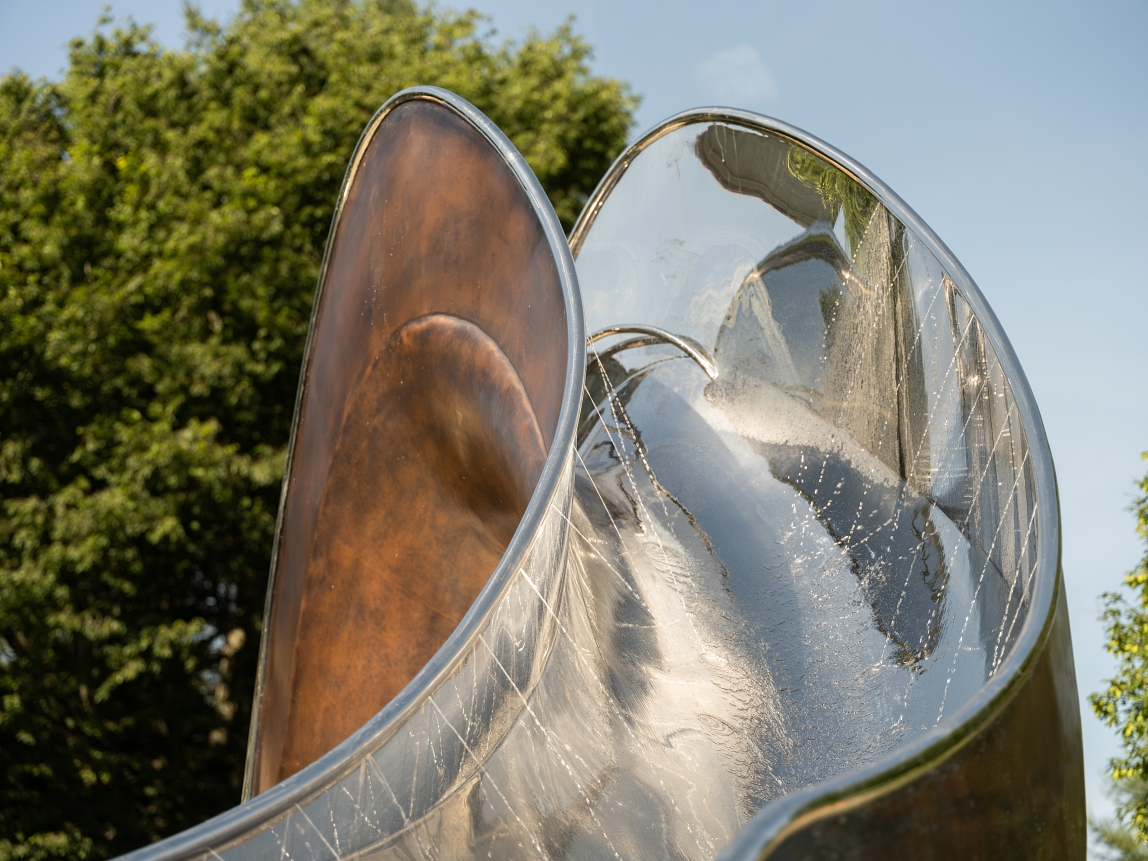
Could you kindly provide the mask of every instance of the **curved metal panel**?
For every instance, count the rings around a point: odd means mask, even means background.
[[[960,858],[1011,859],[1083,858],[1086,844],[1080,723],[1064,592],[1061,587],[1051,631],[1022,689],[983,726],[907,773],[879,787],[822,802],[776,831],[767,816],[749,826],[725,854],[728,858],[766,857],[773,861],[857,861],[905,856],[926,861]]]
[[[263,694],[253,745],[254,793],[268,788],[318,758],[380,711],[428,661],[455,628],[500,560],[531,498],[556,429],[568,350],[564,300],[557,266],[539,217],[519,180],[486,138],[463,117],[436,101],[412,98],[391,108],[362,146],[333,232],[314,318],[284,499],[270,610]]]
[[[1084,855],[1082,754],[1066,614],[1052,625],[1059,575],[1058,512],[1051,458],[1031,393],[1007,341],[972,280],[915,214],[874,176],[824,143],[770,118],[726,109],[700,109],[672,118],[646,135],[622,156],[592,197],[571,237],[590,330],[621,323],[658,326],[713,352],[719,375],[710,383],[665,347],[618,354],[607,344],[589,358],[587,387],[602,419],[579,430],[583,454],[596,449],[646,475],[665,501],[684,512],[744,605],[739,623],[759,653],[741,662],[772,682],[783,717],[741,761],[760,764],[739,790],[761,808],[722,857],[867,857],[885,854],[894,833],[915,857]],[[983,814],[949,818],[965,841],[948,840],[945,822],[891,794],[914,775],[913,790]],[[1008,788],[1027,795],[1006,808],[993,807]],[[1013,753],[992,764],[986,740]],[[1045,714],[1040,732],[1024,724]],[[732,734],[754,732],[746,720]],[[856,807],[853,819],[833,818]]]
[[[389,101],[363,136],[339,202],[310,336],[283,505],[252,767],[254,797],[238,809],[134,856],[142,858],[714,858],[867,858],[896,848],[918,857],[1083,855],[1083,779],[1071,657],[1059,572],[1059,529],[1054,472],[1036,407],[1009,344],[970,277],[904,203],[856,163],[797,129],[748,113],[710,108],[676,116],[642,138],[612,167],[572,233],[573,262],[542,194],[514,149],[472,107],[441,91],[417,90]]]
[[[557,582],[538,589],[565,546],[566,520],[554,512],[567,508],[572,477],[570,454],[584,371],[583,324],[573,264],[558,222],[532,172],[507,138],[472,106],[447,91],[426,87],[402,91],[383,106],[363,134],[346,174],[322,267],[297,402],[268,597],[269,630],[263,640],[245,803],[205,823],[126,857],[133,859],[335,857],[361,852],[440,802],[446,788],[474,773],[476,762],[466,725],[471,707],[496,712],[536,680],[554,635],[545,609]],[[417,532],[445,526],[453,554],[445,563],[417,538],[393,544],[396,524]],[[359,714],[383,707],[342,741],[344,707]],[[401,592],[404,614],[396,633],[392,600]],[[392,786],[380,775],[400,772],[412,780]],[[386,701],[413,667],[420,667],[396,696]],[[324,659],[307,668],[310,647]],[[412,479],[404,459],[419,462]],[[506,727],[486,728],[490,740]],[[344,600],[324,603],[328,591]]]

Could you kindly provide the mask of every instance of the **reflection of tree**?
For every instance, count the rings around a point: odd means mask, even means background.
[[[851,255],[855,254],[864,235],[877,203],[876,198],[857,181],[827,163],[812,153],[797,146],[791,146],[788,155],[788,169],[792,175],[806,185],[818,191],[827,208],[835,212],[840,206],[844,213],[845,229]]]

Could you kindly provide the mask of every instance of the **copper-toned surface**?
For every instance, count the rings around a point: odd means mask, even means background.
[[[302,768],[336,745],[391,700],[446,640],[496,566],[530,498],[555,430],[566,366],[565,310],[552,254],[530,200],[502,158],[474,128],[434,101],[402,103],[383,118],[353,171],[317,301],[277,556],[253,787],[257,793]]]
[[[765,856],[770,861],[865,861],[890,858],[937,859],[996,859],[1014,861],[1026,859],[1083,858],[1087,849],[1080,725],[1065,595],[1061,586],[1054,624],[1031,676],[1009,704],[990,723],[944,761],[897,788],[860,801],[848,799],[801,820],[777,848]]]

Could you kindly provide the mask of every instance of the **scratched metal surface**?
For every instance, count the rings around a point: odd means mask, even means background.
[[[207,828],[180,849],[137,856],[230,859],[455,858],[713,858],[769,802],[889,759],[971,702],[1002,667],[1029,620],[1038,569],[1041,518],[1033,461],[1014,392],[984,328],[961,289],[928,247],[869,190],[810,149],[757,128],[697,120],[654,136],[614,172],[572,240],[588,334],[613,326],[642,323],[688,339],[713,361],[716,377],[673,344],[611,335],[590,346],[575,445],[563,454],[562,476],[523,556],[450,672],[433,678],[406,710],[336,751],[307,791],[282,790],[240,829]]]

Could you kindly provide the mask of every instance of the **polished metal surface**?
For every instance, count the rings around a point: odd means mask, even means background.
[[[595,360],[601,361],[622,350],[664,343],[674,346],[697,363],[711,379],[717,379],[718,371],[713,358],[706,349],[692,339],[680,337],[654,326],[633,324],[613,325],[587,336],[586,345],[589,347],[601,340],[619,334],[636,334],[642,337],[628,339],[614,343],[607,349],[595,351]]]
[[[701,557],[717,558],[756,647],[737,663],[767,668],[790,694],[785,711],[812,709],[802,721],[821,770],[834,755],[853,765],[861,751],[844,740],[894,747],[937,724],[979,690],[1004,659],[1030,608],[1039,524],[1030,452],[1008,381],[963,296],[932,255],[871,195],[817,201],[804,229],[792,210],[804,183],[795,156],[815,157],[778,137],[705,122],[685,125],[646,145],[573,239],[588,328],[605,327],[612,317],[642,319],[709,347],[721,376],[713,382],[663,350],[629,351],[589,365],[588,374],[603,376],[613,396],[599,407],[600,426],[579,435],[582,460],[622,465],[663,485],[707,546]],[[739,167],[771,162],[780,148],[795,168],[778,192],[790,206],[773,206],[764,181],[735,192],[728,171],[718,183],[707,142],[725,129],[725,146],[740,149]],[[667,523],[646,528],[677,536],[682,530]],[[840,704],[865,703],[850,714]],[[693,475],[727,480],[690,482]],[[755,162],[752,145],[766,154]],[[764,676],[753,687],[773,686]]]
[[[726,858],[768,857],[772,861],[857,861],[895,857],[922,859],[1082,859],[1085,855],[1084,801],[1079,716],[1063,588],[1046,642],[1029,674],[1018,680],[1019,691],[982,724],[974,719],[961,725],[957,735],[892,775],[888,769],[869,784],[858,774],[841,787],[819,786],[765,809],[723,853]]]
[[[637,142],[606,177],[571,236],[589,330],[604,329],[615,321],[656,326],[699,344],[715,357],[716,380],[666,346],[612,353],[607,342],[596,342],[588,364],[587,399],[598,403],[579,430],[580,459],[602,499],[630,513],[629,530],[656,539],[683,605],[680,617],[651,626],[664,651],[682,645],[671,621],[702,634],[687,650],[737,672],[721,684],[737,707],[691,689],[698,719],[718,718],[708,731],[710,747],[728,758],[714,773],[735,774],[732,793],[751,816],[733,826],[726,857],[882,857],[897,845],[913,857],[1084,857],[1082,756],[1071,653],[1047,644],[1067,641],[1067,614],[1054,615],[1059,578],[1058,514],[1052,468],[1038,414],[1007,341],[971,280],[940,242],[892,192],[841,153],[781,123],[737,111],[702,110],[675,117]],[[617,553],[618,568],[658,557],[650,551]],[[692,795],[707,794],[697,767],[683,767]],[[991,735],[1012,755],[973,753]],[[907,780],[916,794],[880,809]],[[830,827],[847,808],[856,814],[854,823]]]
[[[568,357],[566,312],[558,267],[541,221],[519,179],[481,133],[453,111],[430,99],[411,99],[390,108],[356,158],[328,253],[304,373],[273,574],[261,704],[252,737],[252,790],[266,790],[330,750],[382,709],[434,655],[461,620],[501,559],[532,497],[557,426]]]
[[[434,809],[454,782],[476,771],[466,728],[473,707],[502,711],[515,684],[527,690],[546,658],[554,628],[541,608],[554,595],[533,585],[546,579],[565,541],[565,520],[553,512],[568,505],[572,476],[571,453],[584,374],[584,329],[572,260],[558,221],[535,177],[510,141],[474,107],[445,90],[423,87],[400,92],[383,106],[362,135],[344,180],[321,273],[291,440],[269,600],[269,630],[264,634],[256,709],[260,716],[249,750],[247,790],[263,789],[238,807],[196,827],[126,856],[135,859],[218,858],[336,858],[360,853]],[[290,659],[307,646],[274,630],[282,606],[293,616],[307,612],[302,600],[281,587],[307,588],[306,579],[282,575],[292,564],[307,568],[313,554],[283,560],[293,539],[288,502],[300,477],[340,467],[340,434],[317,434],[329,447],[317,464],[303,440],[309,394],[317,387],[315,370],[342,352],[360,375],[345,374],[341,401],[320,386],[315,402],[333,401],[351,415],[378,381],[383,389],[390,374],[368,371],[384,351],[361,356],[345,349],[356,325],[336,325],[325,343],[318,335],[329,290],[358,289],[360,316],[392,337],[410,323],[445,313],[465,325],[482,293],[511,316],[487,322],[489,335],[535,402],[530,406],[549,446],[529,502],[498,563],[454,631],[408,684],[373,717],[318,759],[266,790],[260,771],[282,769],[282,729],[291,725],[290,707],[269,703],[275,657]],[[341,228],[358,196],[385,209],[391,201],[360,181],[370,175],[371,146],[393,130],[392,119],[411,119],[405,108],[444,126],[489,184],[497,188],[510,209],[492,210],[489,195],[459,201],[473,216],[450,231],[410,238],[429,245],[405,262],[438,267],[461,262],[458,283],[431,283],[435,295],[451,303],[419,307],[425,297],[410,296],[412,310],[394,319],[380,301],[391,288],[376,257],[340,283],[333,280]],[[439,159],[437,174],[410,177],[422,186],[392,223],[376,223],[377,232],[347,245],[351,258],[371,248],[401,253],[386,234],[408,235],[424,210],[424,194],[467,188],[458,169],[468,163],[442,159],[441,139],[420,147],[419,123],[398,123],[406,155]],[[333,684],[304,694],[340,705],[344,696],[360,704],[378,695],[330,665]],[[501,327],[519,331],[523,344],[542,344],[542,356],[560,346],[561,366],[541,363],[536,352],[515,354],[511,338],[494,337]],[[455,261],[458,239],[472,239],[476,231],[492,244],[466,260]],[[491,253],[516,242],[523,256],[492,274]],[[369,638],[387,634],[360,617],[360,633]],[[487,405],[506,428],[521,426],[499,413],[497,400]],[[410,578],[446,576],[451,573],[415,569]],[[366,471],[388,468],[367,456],[359,465]],[[522,243],[509,216],[536,241]],[[388,506],[381,487],[367,502]],[[548,310],[549,320],[531,317],[536,305]],[[305,546],[319,538],[312,527],[304,530]],[[472,569],[472,558],[454,559],[457,568]],[[370,442],[370,434],[350,434],[352,443]],[[427,443],[409,435],[404,440],[421,450]],[[494,352],[482,337],[475,337],[486,356]],[[361,544],[369,553],[373,536],[364,533]],[[344,415],[330,415],[325,422],[340,425]],[[474,428],[446,428],[465,437]],[[267,723],[274,723],[268,757]],[[346,621],[359,607],[343,606]],[[411,521],[418,512],[408,508],[401,515]],[[401,350],[403,360],[419,351]],[[559,304],[547,290],[557,287]],[[439,212],[452,221],[450,207]]]
[[[310,342],[281,523],[260,713],[249,777],[257,794],[243,806],[135,858],[671,858],[1072,857],[1084,855],[1083,778],[1076,694],[1059,568],[1059,524],[1052,463],[1034,402],[1006,339],[967,273],[898,197],[841,153],[785,124],[743,112],[709,109],[676,116],[640,139],[610,170],[565,247],[542,193],[513,149],[473,108],[441,91],[414,90],[388,101],[359,144],[335,220]],[[502,257],[483,250],[519,236]]]

